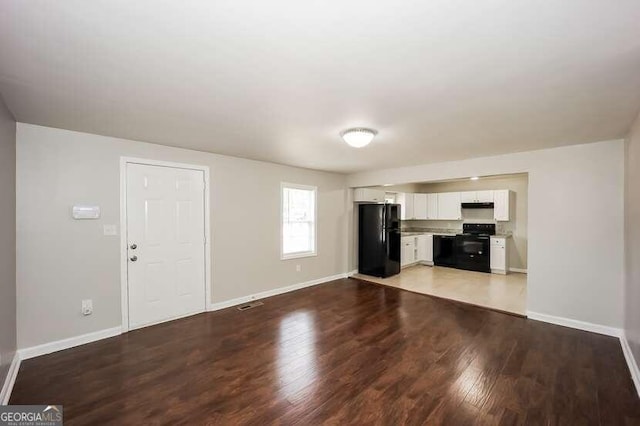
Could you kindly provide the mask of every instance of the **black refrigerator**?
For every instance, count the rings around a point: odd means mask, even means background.
[[[362,274],[379,277],[387,277],[400,273],[401,236],[400,231],[400,204],[359,204],[359,217],[358,272]]]

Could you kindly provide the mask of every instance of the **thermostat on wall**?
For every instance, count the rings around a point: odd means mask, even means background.
[[[72,215],[74,219],[100,219],[100,206],[82,205],[74,205],[72,209]]]

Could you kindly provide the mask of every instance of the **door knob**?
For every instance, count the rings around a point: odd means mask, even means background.
[[[137,244],[134,243],[130,245],[130,249],[134,250],[137,249]]]
[[[135,256],[133,256],[129,259],[133,262],[136,262],[138,259],[138,257],[134,255]]]

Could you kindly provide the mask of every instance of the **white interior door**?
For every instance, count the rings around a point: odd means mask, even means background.
[[[128,258],[128,316],[130,329],[202,312],[206,307],[205,274],[205,234],[204,171],[198,170],[128,163],[126,171],[126,203]]]

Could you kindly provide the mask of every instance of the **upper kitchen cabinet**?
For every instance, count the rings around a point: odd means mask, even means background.
[[[511,192],[508,190],[493,190],[494,202],[494,219],[497,221],[510,221],[510,206]]]
[[[398,193],[396,196],[396,202],[401,205],[401,220],[409,220],[413,219],[414,215],[414,194],[410,193]]]
[[[401,212],[401,220],[424,220],[428,219],[428,194],[414,193],[399,193],[396,198],[398,203],[402,205]]]
[[[354,202],[360,202],[381,203],[385,202],[385,191],[369,188],[356,188],[354,191]]]
[[[452,192],[450,193],[437,193],[438,213],[438,220],[462,220],[461,207],[461,196],[460,192]]]
[[[494,202],[494,191],[492,190],[485,190],[481,191],[476,191],[476,198],[478,203],[483,203]]]
[[[413,194],[414,198],[413,211],[413,219],[424,220],[428,219],[428,211],[427,194],[417,193]]]
[[[427,219],[430,220],[437,220],[438,218],[438,194],[426,194],[427,198]]]
[[[461,203],[487,203],[494,202],[494,191],[490,190],[485,190],[481,191],[473,191],[461,192]]]
[[[460,193],[461,199],[461,203],[472,203],[476,202],[476,191],[465,191],[467,192],[462,192]]]

